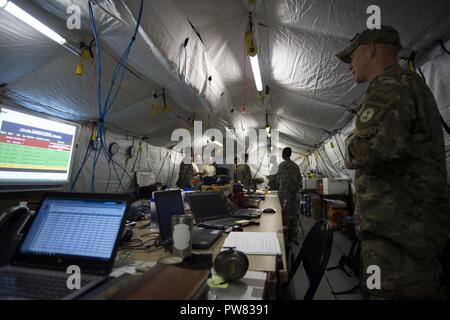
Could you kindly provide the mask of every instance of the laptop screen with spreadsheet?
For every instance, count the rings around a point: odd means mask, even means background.
[[[35,215],[34,219],[19,248],[17,255],[37,257],[52,262],[51,258],[64,257],[68,260],[76,259],[95,261],[105,261],[114,260],[119,236],[123,227],[125,214],[128,208],[129,202],[126,196],[115,195],[93,194],[66,194],[61,193],[45,197]],[[60,262],[61,258],[53,261]]]

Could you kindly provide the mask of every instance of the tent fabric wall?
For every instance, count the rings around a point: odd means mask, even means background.
[[[439,46],[435,46],[427,55],[426,61],[416,68],[418,73],[420,69],[423,74],[426,82],[435,97],[439,110],[446,124],[450,124],[450,56]],[[338,176],[349,178],[354,178],[354,172],[346,169],[343,160],[342,154],[335,151],[338,150],[337,144],[338,142],[342,152],[345,154],[345,145],[344,141],[354,127],[354,120],[342,130],[342,133],[337,134],[327,140],[319,151],[324,158],[328,156],[335,169],[339,172]],[[445,141],[447,172],[450,172],[450,135],[442,128]],[[323,161],[313,161],[316,159],[310,159],[313,164],[309,169],[313,169],[317,168],[324,174],[331,171],[324,165]],[[446,48],[450,48],[450,40],[443,44]],[[448,173],[447,178],[448,183],[450,184],[450,176]]]
[[[175,152],[163,147],[159,147],[151,145],[139,138],[134,137],[112,130],[106,129],[105,136],[105,140],[108,147],[113,142],[119,144],[119,152],[113,156],[113,160],[118,164],[108,163],[108,159],[104,152],[102,152],[96,165],[94,191],[91,186],[93,170],[94,152],[91,152],[72,191],[83,192],[132,192],[136,182],[135,178],[137,173],[147,173],[148,181],[144,181],[143,186],[158,182],[171,187],[175,186],[176,181],[178,177],[179,161],[182,157]],[[80,129],[71,177],[72,177],[70,185],[66,186],[66,190],[70,190],[77,174],[83,162],[90,139],[92,131],[92,126],[85,124]],[[128,147],[135,146],[135,156],[127,160],[126,152]]]
[[[332,0],[324,1],[302,0],[256,1],[256,7],[242,0],[145,0],[143,20],[131,52],[118,97],[105,120],[109,127],[128,134],[142,137],[154,147],[172,148],[175,142],[169,139],[175,128],[191,129],[192,120],[202,121],[204,129],[238,129],[237,136],[243,136],[247,130],[264,128],[266,111],[272,128],[280,131],[280,145],[272,153],[279,153],[284,146],[291,146],[298,156],[298,163],[306,167],[305,155],[317,149],[324,161],[318,157],[319,166],[329,174],[352,176],[345,168],[339,152],[327,142],[337,133],[341,145],[352,126],[353,113],[359,109],[367,85],[355,85],[347,67],[333,55],[346,46],[354,35],[366,27],[367,8],[373,1]],[[79,58],[0,9],[0,82],[8,83],[2,98],[34,110],[74,121],[97,121],[99,116],[96,95],[96,58],[84,62],[85,72],[81,78],[74,75]],[[423,48],[435,48],[436,39],[448,39],[450,27],[450,1],[436,0],[431,4],[418,0],[398,1],[378,0],[383,24],[391,24],[399,30],[404,48],[400,56],[408,56],[412,49],[417,50],[421,68],[437,100],[444,118],[449,121],[449,86],[448,57],[438,48],[428,51]],[[94,7],[102,54],[103,78],[102,92],[106,95],[114,67],[130,40],[141,0],[99,0]],[[71,41],[90,43],[93,37],[89,21],[87,0],[16,0],[18,4],[27,5]],[[261,97],[256,91],[249,60],[245,55],[244,34],[248,28],[249,11],[252,11],[259,49],[259,62],[264,83],[270,87],[270,93]],[[81,9],[81,30],[67,30],[66,23],[68,5],[78,5]],[[166,92],[169,112],[162,111],[162,89]],[[268,169],[265,159],[258,175],[265,176]],[[310,154],[309,161],[313,166],[316,160]],[[257,172],[259,165],[252,165],[253,173]],[[450,143],[446,136],[447,151]],[[84,189],[89,186],[83,181]],[[187,47],[183,46],[188,37]]]
[[[223,76],[225,84],[230,91],[233,100],[247,107],[247,112],[244,116],[258,121],[246,121],[260,127],[264,126],[264,118],[252,115],[261,113],[262,108],[253,94],[254,90],[249,64],[244,55],[243,35],[248,25],[248,11],[253,10],[260,48],[260,65],[263,81],[270,86],[272,99],[268,107],[269,112],[277,117],[286,112],[286,107],[295,110],[289,119],[295,121],[289,124],[285,121],[287,117],[282,119],[282,126],[273,126],[284,133],[298,134],[296,138],[300,141],[307,134],[307,144],[321,144],[328,135],[315,134],[317,127],[324,128],[330,132],[345,125],[352,118],[348,110],[357,106],[367,85],[355,85],[347,66],[339,62],[333,55],[342,49],[355,34],[366,26],[366,8],[373,3],[369,1],[296,1],[292,0],[278,1],[257,1],[256,7],[251,7],[244,1],[223,1],[206,2],[199,0],[178,0],[178,5],[196,27],[202,37],[209,52],[216,56],[213,60],[214,66]],[[398,2],[376,1],[382,12],[382,23],[396,26],[401,34],[405,49],[402,54],[408,54],[408,48],[418,49],[418,45],[441,36],[450,26],[449,20],[443,23],[444,13],[450,10],[449,4],[442,1],[435,2],[426,10],[419,9],[425,5],[419,1],[402,1]],[[308,146],[297,151],[309,150]],[[408,12],[407,16],[398,12]],[[431,31],[433,35],[424,31]],[[273,99],[276,95],[280,99]]]

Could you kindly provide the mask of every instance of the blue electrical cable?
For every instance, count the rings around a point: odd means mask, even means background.
[[[98,38],[97,30],[92,8],[91,1],[88,2],[89,11],[89,15],[91,26],[93,30],[95,42],[96,42],[97,54],[97,71],[98,75],[97,80],[97,96],[98,100],[99,116],[101,115],[102,97],[101,92],[101,82],[102,70],[101,59],[100,44]]]
[[[125,172],[130,179],[131,180],[132,178],[126,171],[124,167],[122,166],[112,158],[111,159],[111,163],[116,174],[117,178],[119,178],[119,175],[116,168],[116,165]],[[106,153],[104,154],[109,154],[109,152],[107,149],[107,147],[104,140],[101,146],[102,150]],[[124,191],[125,192],[126,192],[122,184],[121,185],[121,181],[119,181],[120,185]]]
[[[115,169],[115,165],[119,166],[119,168],[123,169],[120,165],[120,164],[115,161],[109,151],[107,145],[106,136],[104,136],[103,140],[102,138],[101,150],[103,150],[105,154],[106,156],[107,154],[108,166],[109,172],[111,172],[111,164],[118,179],[119,177],[119,175],[116,168]],[[121,186],[125,193],[126,192],[120,180],[119,181],[119,185],[116,191],[117,193],[119,189]],[[110,180],[110,176],[108,179],[108,190],[109,188]],[[124,171],[125,173],[127,172],[125,171]]]
[[[73,190],[78,180],[79,176],[81,173],[82,169],[84,166],[86,162],[89,157],[92,150],[90,147],[90,143],[88,143],[86,149],[85,155],[82,163],[79,169],[78,170],[74,180],[71,187],[70,191],[74,191]],[[94,134],[94,125],[92,128],[91,135],[89,140],[91,141]]]
[[[105,117],[107,112],[108,112],[112,105],[112,101],[108,106],[110,95],[113,89],[113,86],[118,75],[120,71],[120,67],[122,67],[122,75],[121,75],[117,91],[115,96],[113,100],[114,101],[118,94],[123,77],[124,72],[126,63],[130,54],[132,46],[136,39],[137,33],[138,33],[143,12],[143,0],[141,0],[141,3],[135,29],[132,37],[130,42],[118,63],[114,72],[113,75],[112,81],[106,102],[105,101],[105,106],[104,110],[103,117]]]
[[[93,30],[94,36],[97,46],[97,73],[98,71],[97,88],[98,104],[99,110],[100,124],[98,128],[97,140],[100,145],[99,149],[95,150],[91,183],[91,191],[95,193],[95,172],[98,160],[103,150],[108,160],[109,177],[106,191],[109,187],[111,171],[111,166],[112,164],[117,177],[121,180],[116,168],[116,164],[131,178],[124,168],[114,161],[111,156],[110,156],[105,144],[104,127],[104,121],[108,112],[117,98],[125,72],[125,67],[133,44],[136,38],[141,22],[143,11],[143,0],[141,2],[138,18],[132,38],[129,44],[116,65],[111,82],[105,104],[102,103],[101,84],[101,73],[102,69],[101,62],[101,54],[96,25],[92,7],[91,1],[88,2],[90,23]],[[119,80],[116,91],[114,93],[114,87],[118,78],[119,76]],[[120,180],[118,185],[125,191]],[[111,94],[114,94],[112,99],[110,102]]]

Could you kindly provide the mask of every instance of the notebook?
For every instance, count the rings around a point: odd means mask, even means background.
[[[126,195],[67,193],[48,193],[44,197],[20,243],[10,265],[0,268],[0,299],[75,299],[109,278],[106,276],[111,272],[115,259],[119,240],[125,221],[125,215],[130,204],[130,200]],[[80,272],[80,288],[73,276],[74,265]],[[70,265],[71,271],[67,272]]]
[[[187,197],[189,203],[193,214],[198,225],[204,226],[209,228],[224,229],[236,225],[245,225],[249,224],[249,220],[243,220],[241,216],[237,217],[233,216],[229,211],[222,196],[219,192],[198,192],[188,194]]]
[[[172,238],[172,229],[171,220],[173,215],[184,215],[184,207],[180,190],[171,190],[167,191],[155,192],[154,195],[159,227],[160,233],[160,238],[163,244],[170,246]],[[207,229],[195,226],[192,231],[192,249],[208,249],[221,235],[223,231]]]

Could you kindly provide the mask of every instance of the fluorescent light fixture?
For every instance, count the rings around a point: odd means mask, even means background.
[[[254,77],[255,82],[257,91],[262,91],[263,89],[260,70],[259,66],[258,57],[257,55],[253,56],[249,56],[251,64],[252,70]]]
[[[65,39],[57,33],[32,16],[22,9],[10,1],[0,0],[0,7],[21,20],[27,24],[48,37],[61,45],[66,45],[66,39]]]
[[[212,142],[220,147],[223,147],[223,144],[220,142],[216,140],[214,136],[211,137],[211,142]],[[209,144],[209,141],[208,142]]]

